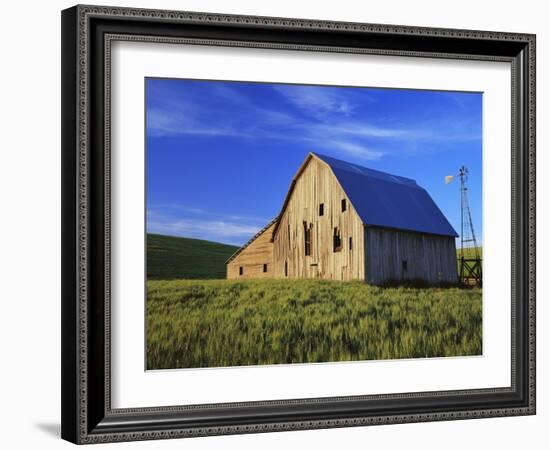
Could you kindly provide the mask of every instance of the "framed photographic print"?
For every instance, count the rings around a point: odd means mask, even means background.
[[[535,35],[91,6],[76,6],[62,12],[62,184],[63,188],[62,373],[62,437],[75,444],[535,414]]]

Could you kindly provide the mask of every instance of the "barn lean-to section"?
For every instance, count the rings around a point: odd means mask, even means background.
[[[455,238],[457,234],[426,191],[413,180],[370,169],[322,155],[310,153],[293,178],[279,215],[227,261],[227,278],[314,278],[336,280],[350,280],[359,279],[374,284],[412,280],[421,280],[431,283],[452,283],[457,281]]]
[[[240,278],[246,279],[261,278],[274,278],[273,269],[273,245],[271,241],[272,232],[276,221],[272,221],[255,235],[251,240],[230,257],[226,265],[227,275],[227,279]]]

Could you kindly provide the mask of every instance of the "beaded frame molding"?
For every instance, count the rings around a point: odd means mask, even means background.
[[[62,11],[62,437],[77,444],[230,434],[492,417],[535,414],[535,35],[523,34],[265,17],[227,15],[79,5]],[[511,63],[512,197],[512,295],[511,386],[502,388],[341,397],[127,409],[112,409],[111,404],[110,310],[110,87],[111,43],[116,40],[164,43],[276,49],[494,61],[505,61]]]

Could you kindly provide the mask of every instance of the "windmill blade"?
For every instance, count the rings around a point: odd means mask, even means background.
[[[445,176],[445,184],[448,184],[453,181],[454,177],[453,175],[447,175],[449,176]]]

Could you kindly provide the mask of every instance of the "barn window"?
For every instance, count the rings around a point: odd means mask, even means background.
[[[341,211],[344,212],[346,211],[347,207],[346,199],[342,199],[341,202]]]
[[[349,240],[349,250],[352,250],[353,249],[352,238],[350,235]]]
[[[340,252],[342,247],[340,231],[341,230],[337,227],[334,228],[333,241],[333,251],[336,252]]]
[[[324,203],[320,203],[319,206],[319,216],[324,216]]]
[[[307,222],[303,221],[304,231],[304,251],[306,256],[310,256],[311,254],[311,224],[308,226]]]
[[[264,263],[263,266],[263,272],[266,273],[267,271],[267,269],[268,265]]]
[[[405,271],[407,270],[407,260],[402,260],[402,270]]]
[[[239,266],[239,275],[242,276],[244,272],[244,270],[243,266]]]
[[[288,275],[288,263],[289,262],[285,261],[284,270],[284,274],[286,278]]]

